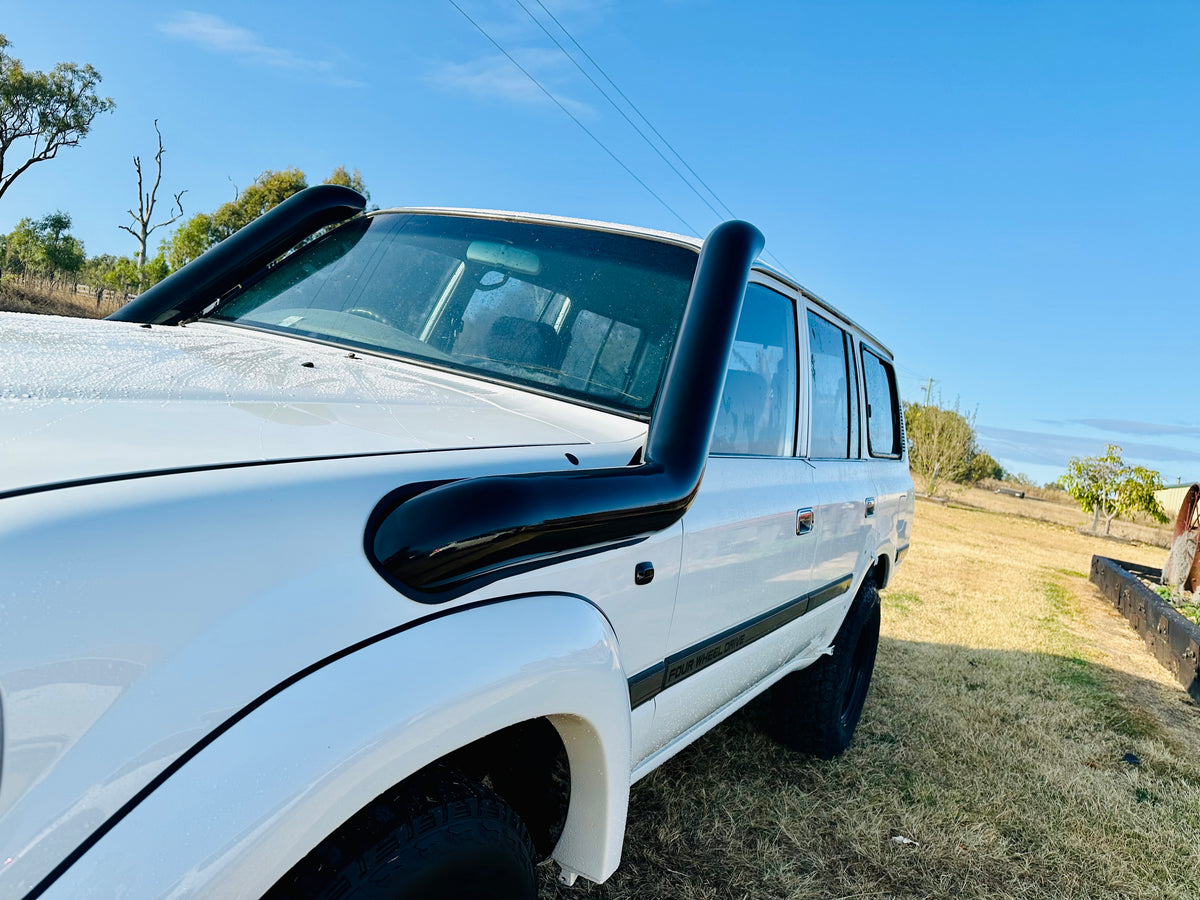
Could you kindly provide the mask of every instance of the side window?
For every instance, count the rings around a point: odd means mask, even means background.
[[[793,449],[797,400],[795,321],[792,300],[761,285],[751,284],[747,288],[740,320],[728,364],[726,379],[709,452],[722,454],[790,456]]]
[[[901,455],[901,431],[899,423],[899,407],[895,375],[891,365],[873,352],[864,347],[862,352],[864,376],[866,390],[868,451],[873,456],[897,457]]]
[[[857,412],[857,396],[856,385],[851,379],[853,372],[853,356],[847,352],[848,336],[842,329],[810,311],[807,315],[809,339],[812,408],[809,456],[813,458],[846,458],[851,455],[851,411]],[[857,418],[855,417],[855,443],[857,443]],[[856,446],[853,455],[858,455]]]

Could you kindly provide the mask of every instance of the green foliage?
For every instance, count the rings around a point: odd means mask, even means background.
[[[1004,475],[1004,470],[996,460],[985,451],[979,450],[971,457],[968,467],[965,480],[973,484],[986,479],[1001,480]]]
[[[138,268],[135,261],[129,257],[118,257],[109,272],[105,274],[101,282],[102,286],[107,289],[119,292],[128,293],[138,292],[140,282]]]
[[[1024,473],[1013,473],[1005,471],[1003,476],[1003,480],[1022,487],[1036,487],[1036,483],[1031,477]]]
[[[171,270],[161,249],[155,257],[148,260],[141,270],[140,274],[141,282],[141,290],[145,290],[163,280],[170,274]]]
[[[223,240],[288,198],[308,186],[304,172],[295,168],[279,171],[266,170],[235,200],[222,205],[212,216],[211,234],[215,243]]]
[[[5,240],[5,269],[12,272],[46,278],[60,277],[77,272],[82,268],[85,258],[83,243],[69,233],[72,218],[66,213],[57,211],[37,220],[23,217]]]
[[[348,187],[363,195],[369,203],[370,194],[358,169],[348,173],[346,167],[339,165],[323,183],[332,184]]]
[[[174,232],[166,246],[166,258],[171,269],[178,269],[199,256],[214,243],[212,217],[203,212],[190,218]]]
[[[161,252],[139,269],[135,260],[130,257],[122,257],[106,254],[88,259],[80,273],[81,279],[90,286],[96,289],[101,288],[121,293],[137,293],[146,289],[166,277],[170,270]]]
[[[1112,520],[1119,515],[1143,511],[1159,522],[1169,521],[1153,493],[1163,487],[1159,473],[1140,466],[1131,466],[1123,460],[1121,446],[1108,443],[1104,455],[1095,457],[1071,457],[1067,471],[1060,480],[1064,488],[1080,505],[1084,510],[1093,513],[1093,530],[1098,532],[1099,518],[1105,518],[1105,534],[1109,534]]]
[[[47,73],[26,70],[20,61],[6,52],[11,43],[0,34],[0,198],[11,184],[33,164],[53,158],[62,147],[76,146],[87,135],[96,116],[114,108],[112,98],[101,98],[94,92],[102,77],[92,66],[63,62]]]
[[[190,218],[174,232],[166,248],[165,258],[171,269],[178,269],[291,196],[308,186],[305,173],[301,169],[294,168],[278,171],[268,170],[259,175],[251,185],[234,200],[224,204],[211,214],[200,213]],[[324,183],[342,184],[369,196],[359,170],[348,173],[344,166],[339,166]]]
[[[943,408],[935,405],[905,404],[905,418],[910,447],[910,466],[924,480],[926,493],[933,495],[942,481],[963,481],[968,478],[973,457],[978,453],[975,443],[974,416],[963,416],[956,401],[954,408]]]

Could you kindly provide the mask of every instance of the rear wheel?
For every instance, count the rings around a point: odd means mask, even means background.
[[[880,626],[880,598],[874,583],[868,578],[863,584],[834,641],[834,652],[805,669],[788,675],[770,689],[771,730],[779,741],[790,748],[826,759],[838,756],[847,748],[857,726],[869,688],[878,646]]]
[[[537,889],[534,871],[535,851],[529,835],[519,816],[488,787],[440,765],[419,775],[375,801],[299,862],[267,895],[268,900],[437,900],[450,897],[466,900],[535,900]]]

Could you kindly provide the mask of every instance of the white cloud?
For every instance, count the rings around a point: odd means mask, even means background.
[[[532,105],[552,105],[552,101],[540,87],[505,56],[498,54],[463,63],[446,63],[435,69],[431,76],[432,82],[446,89],[467,93],[480,99],[493,100]],[[577,116],[593,112],[588,105],[564,95],[548,82],[562,67],[566,61],[558,51],[536,48],[527,48],[514,54],[523,68],[544,85],[561,104]]]
[[[309,59],[284,48],[268,45],[252,32],[211,14],[183,10],[157,26],[161,32],[196,45],[209,51],[234,56],[248,62],[291,71],[307,73],[336,86],[353,87],[362,86],[362,83],[338,75],[333,64],[327,60]]]
[[[994,456],[1001,456],[1021,462],[1060,465],[1065,467],[1068,457],[1103,454],[1103,444],[1096,439],[1080,436],[993,427],[981,425],[977,429],[981,444]],[[1163,462],[1200,463],[1200,451],[1166,444],[1120,441],[1126,458]]]

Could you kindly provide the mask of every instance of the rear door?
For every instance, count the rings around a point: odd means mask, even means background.
[[[893,364],[884,352],[862,343],[859,356],[863,375],[864,399],[864,453],[875,488],[877,526],[881,540],[894,559],[901,557],[909,545],[913,500],[911,478],[904,455],[904,437],[898,389]]]
[[[829,601],[848,601],[849,591],[869,565],[876,543],[872,535],[877,519],[878,499],[869,464],[862,457],[862,414],[859,367],[852,332],[827,311],[810,303],[804,314],[809,356],[807,364],[812,399],[806,452],[813,469],[817,501],[814,524],[818,546],[814,567],[814,583],[820,600],[810,605],[814,608]],[[840,614],[832,616],[840,622]],[[844,602],[837,607],[844,610]]]

